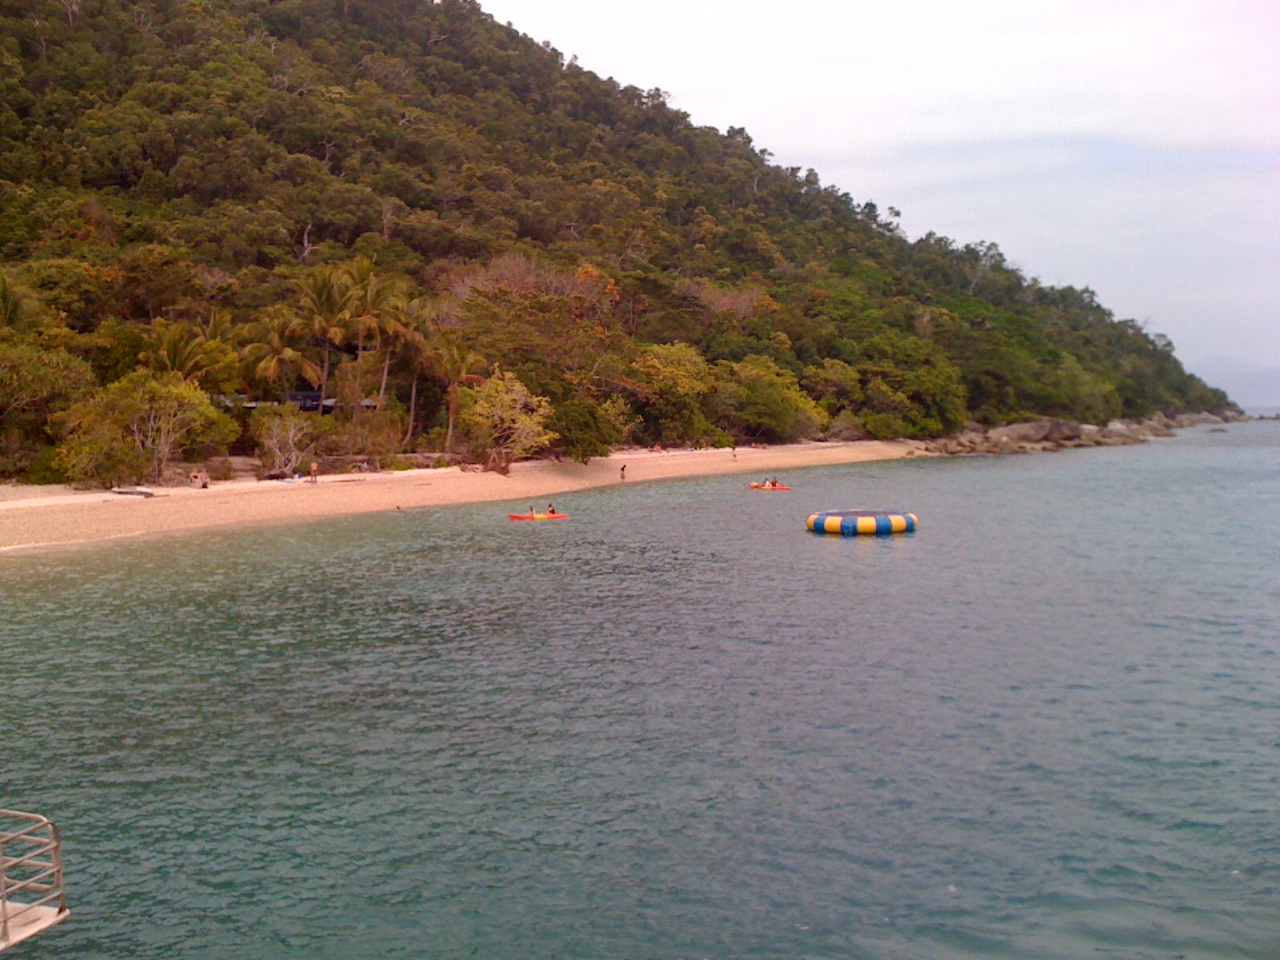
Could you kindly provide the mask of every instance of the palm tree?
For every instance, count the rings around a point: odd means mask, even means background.
[[[196,324],[198,331],[205,341],[220,341],[224,343],[231,344],[235,342],[237,331],[232,315],[229,311],[215,307],[211,307],[205,320]]]
[[[385,402],[390,367],[397,348],[403,348],[413,340],[422,338],[422,333],[417,329],[411,311],[413,301],[409,301],[405,296],[397,296],[379,316],[377,329],[379,341],[384,354],[384,359],[379,394],[380,401]]]
[[[437,376],[445,383],[448,400],[448,425],[444,447],[446,453],[451,451],[458,406],[458,387],[464,384],[484,382],[485,378],[472,371],[486,369],[486,362],[482,356],[468,346],[455,330],[437,327],[433,339],[433,365]]]
[[[153,322],[154,346],[138,358],[161,373],[176,372],[186,380],[197,380],[206,367],[203,361],[202,349],[203,339],[190,327],[182,323],[171,322],[157,317]]]
[[[251,341],[245,348],[242,355],[253,376],[261,380],[279,382],[282,403],[287,402],[289,378],[300,375],[314,385],[320,382],[322,370],[296,348],[297,326],[296,316],[287,307],[276,305],[264,311],[251,336]]]
[[[365,336],[377,339],[379,331],[380,315],[387,309],[395,298],[403,294],[403,281],[387,278],[377,273],[374,261],[370,257],[360,256],[343,269],[351,290],[352,299],[347,318],[348,325],[355,337],[357,345],[357,360],[364,352]]]
[[[319,383],[321,411],[324,404],[331,363],[331,348],[342,343],[357,298],[348,272],[342,266],[332,265],[315,269],[297,284],[301,300],[296,321],[302,330],[321,344],[323,352],[323,361]]]
[[[228,341],[233,336],[228,312],[214,309],[207,323],[196,326],[157,318],[153,321],[151,346],[139,355],[139,360],[148,367],[160,373],[177,373],[184,379],[214,392],[232,388],[238,379],[236,350]]]
[[[407,449],[412,439],[416,424],[416,407],[419,381],[422,374],[434,374],[437,368],[435,363],[436,355],[433,339],[436,335],[439,312],[436,303],[423,299],[414,299],[407,304],[403,312],[404,335],[401,340],[402,358],[406,361],[412,375],[408,422],[403,444]]]
[[[410,285],[406,278],[379,274],[372,258],[360,256],[343,268],[352,293],[352,301],[347,316],[348,333],[356,342],[356,357],[359,361],[366,353],[366,342],[371,341],[371,350],[386,350],[378,394],[380,403],[385,401],[387,382],[396,342],[408,334],[403,318],[410,296]]]

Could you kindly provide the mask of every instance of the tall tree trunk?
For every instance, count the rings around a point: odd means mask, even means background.
[[[449,384],[448,393],[449,400],[448,417],[448,424],[446,437],[444,447],[444,452],[448,453],[452,451],[452,442],[454,427],[458,404],[457,393],[457,388],[458,384],[456,382]]]
[[[389,368],[392,357],[392,351],[388,347],[384,364],[379,394],[380,399],[383,405],[385,405],[387,382],[388,382]]]
[[[418,384],[418,379],[416,375],[412,381],[411,390],[411,397],[407,431],[402,445],[408,449],[414,431],[416,420],[416,400]]]
[[[324,410],[324,403],[326,396],[327,381],[330,369],[330,342],[326,337],[324,345],[324,354],[322,374],[320,386],[319,413],[323,414]]]

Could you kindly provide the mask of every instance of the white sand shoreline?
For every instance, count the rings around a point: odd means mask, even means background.
[[[319,482],[241,481],[215,483],[208,489],[157,486],[152,497],[124,496],[109,492],[14,486],[0,487],[0,555],[49,548],[81,548],[132,538],[174,535],[237,527],[274,525],[377,512],[454,504],[528,500],[534,504],[577,491],[616,484],[736,473],[770,475],[802,467],[890,460],[927,455],[912,441],[862,441],[842,443],[812,443],[756,448],[663,451],[629,450],[583,463],[537,461],[515,464],[509,476],[451,468],[325,476]],[[625,482],[619,475],[625,464]]]

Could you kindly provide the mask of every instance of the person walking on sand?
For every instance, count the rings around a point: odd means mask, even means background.
[[[620,468],[620,481],[625,481],[626,477],[625,474],[626,468],[626,464],[622,464]]]
[[[318,462],[314,460],[310,462],[309,477],[308,483],[318,484]]]

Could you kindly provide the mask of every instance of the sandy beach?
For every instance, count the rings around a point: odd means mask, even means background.
[[[325,476],[315,484],[298,481],[242,481],[215,483],[208,489],[155,487],[152,497],[128,496],[106,491],[74,491],[64,487],[0,486],[0,551],[9,552],[62,546],[100,544],[125,538],[173,535],[240,526],[279,524],[399,509],[512,500],[544,507],[547,501],[580,490],[617,484],[735,473],[764,478],[802,467],[889,460],[926,454],[910,441],[815,443],[757,448],[667,451],[627,450],[583,464],[568,462],[535,461],[514,465],[509,476],[452,468]]]

